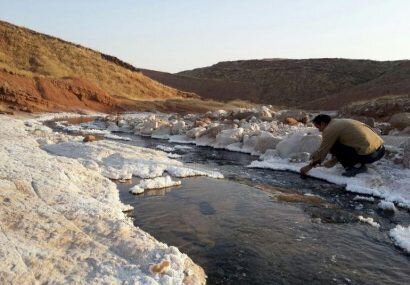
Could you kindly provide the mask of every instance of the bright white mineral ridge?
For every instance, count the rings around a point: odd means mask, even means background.
[[[109,166],[116,167],[114,174],[119,177],[135,174],[148,177],[153,177],[162,172],[168,165],[182,165],[169,160],[164,154],[160,155],[152,151],[140,149],[136,159],[131,149],[125,149],[123,153],[115,142],[100,142],[84,144],[74,141],[62,134],[53,134],[51,130],[31,121],[25,126],[22,119],[0,115],[0,208],[0,284],[70,283],[78,284],[204,284],[205,278],[203,270],[192,262],[191,259],[174,247],[169,247],[135,226],[122,212],[127,207],[119,201],[119,194],[114,183],[100,174],[110,171]],[[64,141],[55,145],[48,145],[58,156],[50,154],[40,148],[37,139],[43,143]],[[149,270],[154,264],[169,263],[162,273],[154,273]],[[133,168],[131,163],[137,163],[144,161],[145,167]]]

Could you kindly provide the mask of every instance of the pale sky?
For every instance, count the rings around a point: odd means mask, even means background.
[[[174,72],[211,65],[220,61],[246,59],[277,58],[313,58],[330,57],[385,60],[410,59],[410,0],[283,0],[279,1],[247,0],[155,0],[137,1],[125,0],[121,1],[73,0],[69,1],[57,0],[0,0],[0,19],[92,48],[117,57],[138,67],[170,72]]]

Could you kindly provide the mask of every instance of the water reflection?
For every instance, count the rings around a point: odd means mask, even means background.
[[[209,277],[209,284],[301,284],[305,283],[326,284],[404,284],[409,276],[409,258],[393,247],[387,235],[370,226],[351,222],[351,212],[336,207],[311,205],[307,212],[302,203],[294,203],[282,202],[271,199],[270,193],[237,182],[199,177],[184,180],[180,187],[169,189],[166,195],[161,197],[148,196],[135,197],[122,190],[120,199],[135,206],[135,224],[154,235],[158,239],[178,247],[190,256],[205,269]],[[318,217],[328,224],[312,219],[312,216]]]

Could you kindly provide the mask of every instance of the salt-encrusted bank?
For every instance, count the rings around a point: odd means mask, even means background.
[[[31,121],[24,125],[24,120],[0,115],[0,122],[0,245],[0,284],[40,284],[44,283],[91,284],[205,284],[205,275],[202,269],[193,263],[190,258],[176,248],[157,241],[151,236],[138,228],[122,212],[128,207],[121,203],[116,185],[102,175],[128,178],[130,174],[139,174],[153,177],[152,170],[156,174],[166,172],[168,168],[186,170],[180,163],[168,159],[165,153],[148,151],[142,159],[146,159],[144,166],[138,169],[131,167],[129,163],[139,163],[135,157],[141,155],[144,150],[130,148],[119,153],[115,143],[102,142],[87,144],[62,134],[52,133],[50,129]],[[59,155],[50,154],[44,149],[48,148]],[[152,164],[146,165],[147,160],[152,160]]]

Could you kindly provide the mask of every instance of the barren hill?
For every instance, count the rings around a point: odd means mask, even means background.
[[[283,59],[248,60],[221,62],[209,67],[195,69],[174,74],[161,73],[143,70],[145,74],[159,81],[182,90],[194,92],[203,97],[224,100],[235,98],[261,103],[279,105],[290,107],[336,109],[354,101],[369,99],[385,95],[398,94],[410,94],[410,61],[406,60],[400,61],[382,61],[339,59],[325,59],[303,59],[299,60]]]
[[[104,111],[127,109],[138,109],[142,101],[147,101],[193,97],[194,95],[171,88],[147,77],[134,67],[114,57],[53,37],[0,21],[0,103],[19,109],[32,111],[45,110],[69,110],[90,109]]]

